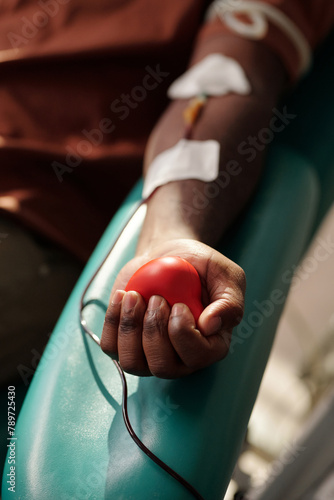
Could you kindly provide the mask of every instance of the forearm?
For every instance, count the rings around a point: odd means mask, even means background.
[[[209,53],[218,52],[237,59],[244,69],[252,87],[252,93],[246,96],[234,94],[218,97],[210,97],[193,131],[192,139],[197,140],[215,139],[220,145],[219,178],[210,184],[195,180],[172,182],[157,189],[149,199],[146,219],[139,242],[137,252],[142,254],[149,247],[172,238],[190,238],[214,245],[245,205],[255,187],[261,172],[265,148],[256,152],[255,158],[250,162],[249,158],[238,151],[239,146],[251,136],[257,136],[261,128],[268,126],[272,112],[285,82],[285,72],[280,62],[267,48],[258,43],[230,35],[209,39],[197,49],[192,62],[196,62]],[[151,135],[146,154],[144,172],[157,154],[176,144],[183,136],[185,127],[183,122],[182,113],[189,102],[186,100],[178,100],[171,103]]]
[[[158,187],[147,199],[147,213],[139,241],[136,257],[126,264],[117,276],[106,316],[101,342],[102,349],[119,360],[124,370],[137,375],[154,375],[165,378],[181,377],[208,366],[224,358],[228,351],[233,329],[242,319],[245,294],[245,274],[238,265],[212,247],[244,207],[253,191],[260,176],[267,144],[273,137],[273,132],[280,132],[288,122],[281,113],[281,124],[273,111],[287,78],[285,57],[278,58],[263,41],[254,42],[226,32],[217,19],[215,24],[206,24],[200,34],[191,64],[198,62],[209,54],[220,53],[238,60],[247,75],[252,91],[248,96],[232,94],[219,97],[209,97],[190,135],[183,121],[182,113],[190,101],[185,100],[172,102],[153,131],[146,152],[144,172],[150,167],[150,175],[144,191],[149,194],[155,185],[153,166],[158,164],[158,173],[168,170],[169,164],[164,163],[170,152],[152,163],[156,156],[175,145],[183,138],[201,141],[211,140],[218,141],[220,148],[219,177],[210,184],[196,180],[175,181]],[[196,322],[184,295],[179,303],[170,303],[164,298],[159,279],[155,278],[148,303],[144,301],[140,293],[125,289],[134,273],[149,269],[153,260],[172,256],[179,256],[194,266],[200,278],[202,290],[201,299],[204,309]],[[177,151],[186,146],[181,153],[182,161],[171,166],[183,176],[189,166],[189,157],[182,154],[188,151],[189,144],[182,142]],[[275,53],[283,55],[274,42]],[[195,144],[201,152],[203,145]],[[216,158],[211,165],[217,167]]]

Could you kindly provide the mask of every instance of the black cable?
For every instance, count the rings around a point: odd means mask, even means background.
[[[118,361],[113,360],[121,379],[123,392],[122,397],[122,412],[125,425],[131,437],[139,448],[153,461],[183,486],[198,500],[205,500],[194,487],[175,471],[155,455],[152,451],[148,449],[135,433],[130,422],[127,409],[127,396],[128,398],[127,384],[124,372],[121,367]],[[115,240],[107,254],[92,276],[85,288],[80,299],[80,313],[79,318],[82,329],[91,337],[94,342],[100,346],[100,339],[93,331],[89,329],[83,316],[83,310],[91,301],[84,302],[84,298],[89,288],[96,277],[122,235],[126,227],[133,216],[146,200],[142,200],[138,204]]]
[[[153,461],[187,489],[197,500],[205,500],[196,489],[180,475],[155,455],[152,451],[147,448],[144,444],[138,437],[133,429],[129,420],[127,408],[127,384],[124,372],[121,367],[118,361],[114,360],[113,361],[119,373],[122,383],[123,390],[122,407],[123,418],[127,429],[131,437],[140,449]]]

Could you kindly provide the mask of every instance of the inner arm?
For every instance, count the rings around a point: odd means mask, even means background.
[[[156,189],[149,199],[147,205],[147,213],[137,248],[137,254],[142,254],[159,243],[175,238],[191,238],[213,246],[244,207],[254,190],[261,174],[266,147],[257,137],[261,129],[269,125],[275,105],[286,83],[286,74],[282,64],[271,50],[259,42],[247,40],[232,34],[225,34],[214,36],[197,46],[191,64],[198,62],[208,54],[219,53],[237,60],[245,71],[252,88],[250,95],[229,94],[221,96],[209,97],[194,128],[191,139],[202,141],[212,139],[218,141],[220,145],[219,178],[210,184],[197,180],[186,180],[171,182]],[[152,161],[159,153],[173,146],[184,136],[185,126],[182,115],[190,100],[185,99],[172,101],[153,131],[149,140],[145,156],[144,175]]]

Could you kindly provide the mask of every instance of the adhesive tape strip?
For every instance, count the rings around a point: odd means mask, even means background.
[[[143,198],[146,199],[151,195],[156,188],[170,182],[189,179],[197,179],[206,182],[210,182],[216,179],[219,173],[219,162],[220,146],[218,142],[214,140],[200,141],[181,139],[175,146],[159,154],[150,165],[144,181],[143,192]]]
[[[214,53],[207,56],[198,63],[190,68],[182,75],[172,83],[167,92],[168,96],[172,99],[195,97],[200,94],[204,94],[214,96],[219,96],[231,93],[236,93],[244,95],[251,93],[251,86],[243,69],[239,63],[235,60],[218,53]]]

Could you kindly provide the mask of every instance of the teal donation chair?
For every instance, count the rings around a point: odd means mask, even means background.
[[[230,353],[224,361],[185,378],[176,380],[127,376],[129,391],[128,407],[130,420],[138,436],[152,451],[196,488],[205,500],[219,500],[223,498],[245,437],[247,426],[273,342],[276,329],[289,288],[289,278],[334,197],[334,140],[333,93],[334,83],[333,36],[318,54],[312,71],[288,98],[282,100],[277,109],[287,108],[295,117],[283,132],[277,134],[269,152],[264,176],[252,201],[232,229],[219,244],[219,250],[244,268],[247,278],[246,308],[243,321],[234,331]],[[114,364],[80,328],[79,317],[80,298],[88,282],[105,256],[111,243],[141,198],[140,182],[124,202],[106,230],[73,291],[52,335],[30,386],[17,422],[16,489],[15,497],[7,488],[6,479],[9,465],[5,465],[2,499],[43,500],[97,499],[118,500],[151,500],[192,499],[192,494],[149,459],[134,443],[124,425],[121,406],[122,388],[120,379]],[[86,298],[91,300],[84,313],[90,328],[100,336],[106,306],[113,281],[119,270],[133,255],[143,216],[143,207],[137,213],[100,273],[89,289]]]

